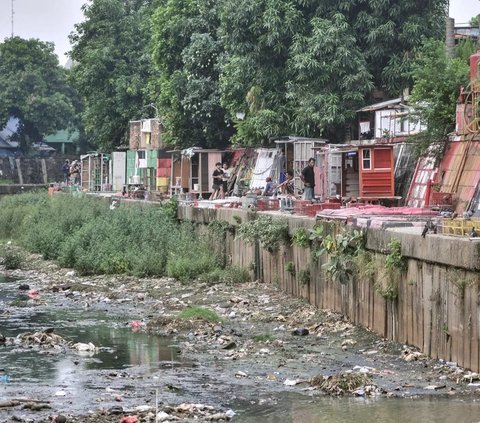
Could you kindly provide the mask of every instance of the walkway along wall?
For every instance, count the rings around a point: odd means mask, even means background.
[[[225,253],[229,263],[254,270],[257,277],[267,283],[275,284],[288,293],[305,299],[320,308],[342,312],[353,322],[368,328],[388,339],[416,346],[429,356],[457,362],[462,366],[475,371],[480,371],[480,355],[479,351],[480,329],[480,244],[469,240],[429,234],[425,239],[404,229],[368,229],[366,249],[374,255],[373,265],[377,279],[385,267],[386,251],[391,240],[396,238],[401,241],[401,253],[406,262],[406,269],[401,275],[398,286],[398,295],[394,300],[382,296],[374,280],[356,275],[345,285],[327,279],[321,265],[327,260],[323,256],[316,263],[312,260],[310,249],[284,244],[276,254],[270,254],[258,245],[246,243],[227,230],[225,234]],[[242,210],[179,207],[179,219],[206,225],[215,220],[224,221],[237,226],[239,221],[245,222],[255,218],[255,213]],[[290,236],[299,226],[308,229],[315,227],[315,219],[292,216],[282,216],[288,223]]]

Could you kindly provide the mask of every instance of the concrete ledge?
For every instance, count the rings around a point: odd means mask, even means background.
[[[460,238],[441,235],[432,235],[428,234],[423,239],[420,234],[409,231],[405,228],[390,228],[384,231],[373,229],[368,230],[366,248],[377,251],[385,251],[392,239],[399,239],[401,243],[401,251],[403,256],[422,261],[461,268],[473,271],[480,271],[480,243],[471,241],[467,238]]]
[[[367,230],[367,249],[379,252],[385,252],[388,248],[388,244],[395,238],[401,240],[402,256],[426,262],[466,269],[472,271],[480,271],[480,242],[473,242],[466,238],[460,238],[429,234],[423,239],[420,234],[422,228],[416,227],[399,227],[383,229],[371,228]],[[238,224],[234,216],[238,216],[243,223],[255,218],[256,213],[241,209],[225,209],[197,208],[185,206],[178,206],[178,219],[207,224],[214,220],[223,220],[233,225]],[[290,215],[278,212],[257,212],[257,214],[265,214],[287,220],[289,225],[289,231],[291,235],[296,228],[303,228],[308,229],[313,228],[316,223],[315,219],[304,216]]]

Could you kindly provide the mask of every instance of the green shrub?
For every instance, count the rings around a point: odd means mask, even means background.
[[[195,279],[200,274],[210,272],[219,267],[218,255],[207,246],[206,240],[196,234],[193,224],[179,224],[176,218],[176,201],[170,201],[160,208],[138,204],[118,207],[112,211],[105,203],[89,197],[57,196],[50,200],[44,192],[7,197],[0,201],[0,236],[4,239],[13,239],[26,250],[42,254],[44,258],[58,260],[60,265],[75,269],[81,274],[105,274],[124,273],[140,276],[163,276],[167,273],[184,281]]]
[[[303,228],[296,228],[294,232],[292,238],[292,245],[301,246],[299,247],[308,248],[310,245],[310,235],[308,231],[307,233],[307,230]]]
[[[249,271],[241,267],[233,266],[222,269],[216,269],[208,273],[203,274],[198,277],[199,281],[209,284],[225,283],[226,284],[238,284],[247,282],[251,281],[251,277]]]
[[[293,276],[295,276],[296,273],[295,264],[291,261],[285,263],[285,271],[292,275]]]
[[[25,261],[24,255],[21,250],[9,244],[3,246],[1,246],[0,251],[1,262],[5,268],[5,269],[10,270],[20,269]]]
[[[282,244],[284,244],[289,241],[288,224],[286,220],[262,215],[251,221],[240,224],[237,233],[239,238],[247,242],[252,243],[260,241],[262,245],[268,252],[273,253],[277,252]]]
[[[178,318],[183,320],[194,319],[202,319],[214,323],[224,320],[219,316],[212,310],[200,307],[189,307],[184,309],[179,313]]]

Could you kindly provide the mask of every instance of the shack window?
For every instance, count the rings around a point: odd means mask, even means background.
[[[391,150],[389,149],[376,149],[374,153],[374,168],[377,169],[391,169],[392,165],[391,160]]]
[[[363,158],[362,165],[363,169],[367,170],[371,169],[371,149],[363,149],[362,152],[362,160]]]

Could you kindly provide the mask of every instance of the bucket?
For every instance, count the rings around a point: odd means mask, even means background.
[[[157,189],[159,192],[164,193],[168,193],[169,183],[170,178],[168,177],[157,177],[156,181]]]
[[[199,186],[198,182],[197,184],[193,184],[193,191],[198,192]]]

